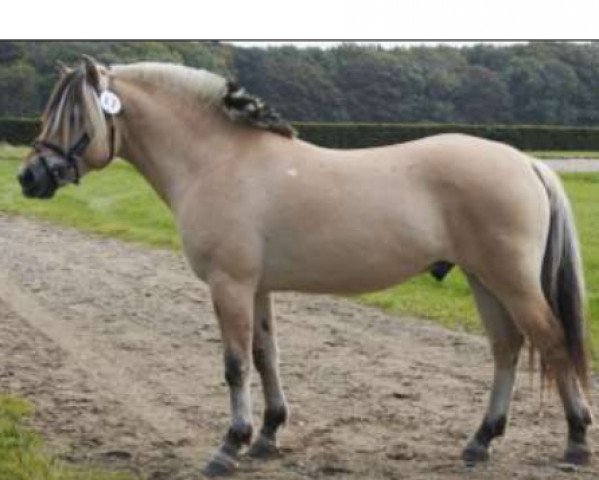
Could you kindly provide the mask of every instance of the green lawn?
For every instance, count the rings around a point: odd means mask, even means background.
[[[147,185],[143,178],[139,175],[127,164],[121,161],[116,161],[104,172],[87,175],[80,186],[64,188],[50,201],[25,199],[20,193],[15,176],[26,149],[19,147],[0,147],[0,211],[23,214],[52,221],[105,235],[113,236],[154,246],[176,248],[180,246],[175,230],[174,223],[168,210]]]
[[[23,424],[25,418],[31,414],[31,406],[23,400],[0,394],[0,479],[5,480],[133,480],[132,476],[116,472],[105,472],[91,469],[74,467],[66,464],[50,456],[44,451],[43,444],[39,436]]]

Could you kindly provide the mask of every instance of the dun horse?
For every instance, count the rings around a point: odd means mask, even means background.
[[[170,208],[176,218],[186,257],[195,273],[209,285],[222,336],[226,382],[230,389],[231,424],[220,447],[203,471],[212,476],[233,472],[242,450],[249,445],[249,456],[266,457],[277,451],[277,431],[289,415],[279,376],[277,342],[269,292],[280,290],[345,293],[382,289],[428,270],[442,276],[451,264],[459,265],[467,275],[493,350],[495,370],[490,402],[480,426],[463,451],[463,459],[470,463],[487,460],[489,443],[504,432],[519,353],[527,337],[555,378],[569,428],[565,460],[579,465],[591,459],[585,433],[592,419],[586,396],[588,374],[582,307],[583,283],[578,243],[569,204],[558,178],[545,165],[506,145],[459,134],[440,135],[392,146],[351,150],[324,149],[296,138],[293,128],[265,103],[218,75],[177,65],[144,63],[106,67],[88,58],[75,68],[63,70],[43,115],[41,133],[18,176],[27,197],[50,198],[59,187],[77,181],[88,172],[106,167],[117,154],[135,166]],[[264,420],[258,435],[253,435],[249,378],[252,360],[261,378],[265,401]]]

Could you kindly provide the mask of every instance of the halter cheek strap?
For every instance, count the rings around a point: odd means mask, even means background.
[[[100,86],[98,93],[100,102],[106,121],[109,126],[109,156],[106,162],[107,163],[114,158],[115,150],[115,127],[114,116],[120,114],[122,107],[119,97],[114,94],[110,88],[110,78],[106,76],[104,85]],[[108,65],[106,70],[111,70],[110,64]]]
[[[110,162],[114,158],[115,154],[115,131],[114,120],[113,115],[105,114],[107,122],[110,125],[109,130],[109,155],[106,163]]]

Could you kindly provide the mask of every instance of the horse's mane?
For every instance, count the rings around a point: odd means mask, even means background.
[[[259,128],[268,130],[287,137],[294,137],[296,133],[292,126],[285,120],[272,108],[259,98],[247,93],[233,82],[221,76],[203,69],[196,69],[181,65],[165,63],[145,62],[127,65],[116,65],[111,68],[120,77],[145,82],[171,90],[180,95],[187,95],[199,105],[219,108],[233,121],[247,124]]]

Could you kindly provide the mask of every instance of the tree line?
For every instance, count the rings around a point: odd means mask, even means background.
[[[264,98],[292,121],[364,122],[424,122],[485,124],[599,125],[599,43],[540,42],[503,46],[479,44],[467,47],[429,46],[385,48],[347,43],[330,48],[298,48],[291,46],[260,48],[245,48],[226,43],[189,41],[183,42],[24,42],[0,41],[0,117],[27,117],[39,114],[57,77],[55,66],[57,60],[74,64],[83,52],[107,63],[126,63],[143,60],[176,62],[217,72],[235,79],[249,91]]]

